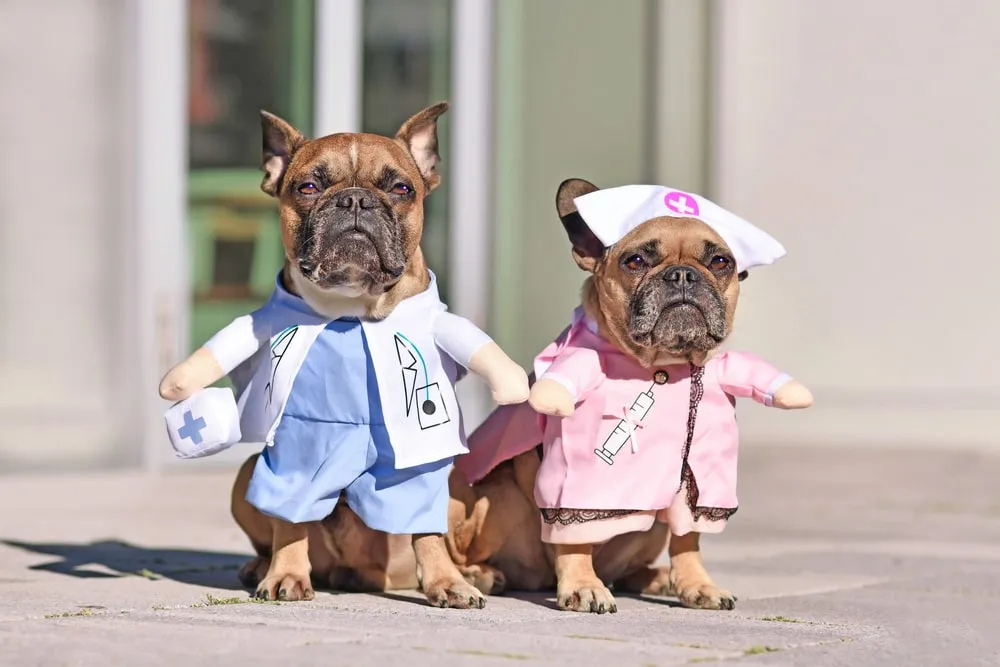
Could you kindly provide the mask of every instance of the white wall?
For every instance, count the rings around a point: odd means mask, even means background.
[[[135,359],[124,325],[123,304],[128,281],[125,201],[128,195],[128,128],[125,92],[123,3],[93,0],[54,3],[0,2],[0,81],[5,92],[0,112],[0,424],[0,472],[35,466],[81,466],[119,462],[128,456],[126,436],[135,407],[126,397],[126,387]]]
[[[962,443],[1000,446],[1000,350],[995,342],[1000,310],[996,300],[1000,156],[1000,3],[995,0],[901,0],[818,2],[795,0],[720,0],[716,6],[717,89],[713,198],[769,230],[785,243],[790,253],[776,266],[758,270],[745,284],[735,343],[769,357],[814,387],[818,404],[813,412],[792,415],[747,409],[740,416],[750,440],[845,443],[864,441],[953,446]]]

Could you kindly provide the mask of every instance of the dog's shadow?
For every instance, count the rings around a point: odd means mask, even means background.
[[[55,557],[52,561],[31,566],[30,570],[50,572],[80,578],[112,578],[136,576],[152,580],[167,579],[183,583],[208,587],[235,590],[243,590],[237,576],[238,569],[252,556],[245,554],[183,549],[147,548],[115,540],[107,540],[81,544],[63,543],[35,543],[11,540],[0,540],[0,544],[30,552]]]
[[[0,544],[32,553],[52,556],[55,560],[31,566],[31,570],[49,572],[80,578],[113,578],[136,576],[152,580],[168,579],[182,583],[226,590],[245,590],[237,576],[238,569],[252,556],[248,553],[234,553],[184,549],[148,548],[116,540],[106,540],[80,544],[64,543],[34,543],[0,538]],[[555,610],[559,609],[555,599],[555,590],[547,591],[508,591],[501,596]],[[615,597],[636,599],[649,603],[674,607],[683,607],[677,599],[617,592]],[[386,591],[374,594],[391,600],[424,606],[428,603],[422,595]]]
[[[542,591],[509,591],[502,594],[503,597],[515,599],[553,610],[561,611],[556,599],[556,590]],[[657,596],[624,592],[614,592],[615,599],[630,599],[652,604],[670,607],[683,608],[683,606],[677,599]]]
[[[514,599],[520,601],[555,610],[559,609],[555,599],[555,590],[550,591],[509,591],[499,594],[487,596],[487,600],[498,598]],[[424,606],[429,604],[423,594],[415,591],[404,593],[397,591],[384,591],[371,594],[390,600]]]
[[[498,595],[489,596],[490,598],[499,597],[516,600],[556,611],[561,611],[556,600],[556,593],[554,589],[541,591],[508,591]],[[664,597],[620,592],[615,594],[616,598],[631,599],[654,605],[660,605],[672,608],[685,609],[678,599]],[[423,606],[428,604],[422,594],[412,593],[408,595],[388,591],[374,594],[387,599]]]
[[[555,611],[564,611],[558,606],[555,589],[551,590],[526,592],[522,591],[509,591],[502,594],[503,597],[514,599]],[[643,603],[681,609],[685,607],[675,598],[613,591],[614,596],[617,600],[626,599],[634,600]]]

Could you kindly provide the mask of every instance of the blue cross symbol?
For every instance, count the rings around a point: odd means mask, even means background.
[[[189,409],[183,414],[184,425],[178,429],[179,436],[183,439],[190,438],[195,445],[201,444],[203,439],[199,432],[207,426],[203,418],[199,417],[195,419]]]

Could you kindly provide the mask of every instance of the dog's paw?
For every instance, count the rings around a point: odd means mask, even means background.
[[[731,610],[735,608],[737,597],[730,592],[719,588],[710,582],[690,585],[674,585],[674,590],[681,603],[688,608],[712,610]]]
[[[446,578],[431,583],[423,588],[428,601],[431,605],[444,608],[448,607],[461,609],[480,608],[485,607],[486,599],[482,592],[464,579],[456,579]]]
[[[238,573],[238,577],[243,586],[249,589],[255,589],[265,576],[270,566],[270,559],[261,556],[257,556],[244,564],[240,569]]]
[[[273,572],[269,571],[256,587],[255,596],[258,599],[272,601],[276,600],[283,601],[308,601],[315,599],[315,593],[311,582],[311,578],[308,572],[297,573],[289,572]]]
[[[502,595],[506,589],[506,579],[504,574],[499,570],[487,564],[478,564],[459,569],[466,581],[475,587],[485,595]]]
[[[568,611],[587,612],[600,614],[617,612],[617,607],[615,599],[608,588],[598,580],[580,585],[566,586],[557,590],[557,604],[560,609]]]

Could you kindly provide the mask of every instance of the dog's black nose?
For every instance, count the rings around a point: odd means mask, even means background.
[[[663,276],[666,281],[678,287],[685,287],[696,283],[700,281],[701,277],[696,269],[689,266],[675,265],[669,267],[663,271]]]
[[[377,198],[372,192],[364,188],[348,188],[338,192],[335,196],[335,205],[339,208],[345,208],[354,210],[374,208],[377,204]]]

